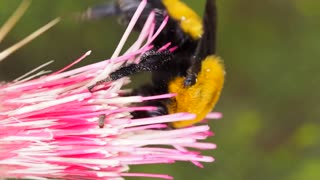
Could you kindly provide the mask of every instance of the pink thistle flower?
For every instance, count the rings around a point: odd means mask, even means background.
[[[158,99],[169,98],[175,95],[170,94],[148,97],[135,96],[127,97],[122,97],[122,86],[129,83],[129,78],[124,78],[100,85],[96,91],[92,93],[87,90],[88,86],[105,77],[125,61],[136,62],[143,53],[152,48],[151,44],[153,40],[161,30],[161,28],[154,33],[154,14],[150,15],[138,39],[124,55],[118,56],[121,49],[134,24],[147,2],[143,0],[111,59],[71,70],[67,71],[72,65],[86,58],[90,54],[90,50],[73,63],[58,71],[48,75],[36,78],[44,73],[43,71],[32,75],[39,68],[12,82],[0,84],[0,176],[6,178],[52,179],[106,179],[115,180],[130,176],[136,176],[171,179],[169,175],[141,173],[128,173],[129,166],[141,164],[173,163],[177,161],[189,161],[202,168],[201,162],[211,162],[215,160],[211,157],[201,155],[198,150],[215,149],[215,144],[199,142],[212,135],[208,125],[204,125],[178,129],[164,130],[167,123],[189,119],[193,119],[195,115],[186,113],[180,113],[141,119],[131,119],[130,111],[153,110],[155,107],[133,107],[129,104]],[[221,114],[211,114],[211,117],[219,118]]]

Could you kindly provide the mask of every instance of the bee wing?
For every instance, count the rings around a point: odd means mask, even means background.
[[[116,2],[111,2],[113,3],[107,3],[101,4],[88,8],[85,12],[81,14],[81,19],[84,20],[97,20],[102,19],[106,17],[113,16],[117,16],[121,14],[122,12],[120,8]]]
[[[129,20],[133,15],[139,5],[141,1],[142,0],[115,0],[115,1],[107,3],[95,5],[95,6],[88,8],[86,12],[81,15],[82,20],[96,20],[101,19],[112,16],[126,16]]]

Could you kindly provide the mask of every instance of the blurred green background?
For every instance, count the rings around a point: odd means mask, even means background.
[[[217,121],[211,121],[210,124],[216,135],[208,139],[218,144],[218,150],[204,152],[215,157],[216,161],[210,164],[205,164],[205,169],[200,169],[189,163],[179,163],[172,165],[157,165],[133,167],[133,171],[160,172],[171,174],[178,180],[190,179],[207,180],[267,180],[271,179],[292,180],[320,180],[320,174],[320,58],[320,0],[217,0],[219,12],[218,33],[218,53],[225,61],[227,72],[227,77],[224,91],[216,110],[224,113],[224,119]],[[79,65],[95,62],[110,57],[124,30],[114,19],[94,22],[76,22],[70,17],[73,13],[80,12],[90,6],[105,1],[93,0],[34,0],[30,8],[23,18],[0,45],[0,51],[16,42],[57,16],[65,17],[61,23],[0,63],[0,81],[9,81],[27,72],[31,69],[43,63],[53,59],[55,63],[50,65],[49,69],[56,70],[71,62],[88,50],[93,50],[93,54]],[[3,24],[19,4],[21,0],[0,0],[0,24]],[[202,15],[204,0],[187,0],[185,1]]]

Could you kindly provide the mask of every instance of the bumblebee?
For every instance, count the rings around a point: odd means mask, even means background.
[[[224,82],[224,78],[225,72],[223,63],[216,54],[215,42],[216,38],[216,9],[215,0],[206,0],[205,11],[202,20],[195,12],[180,0],[149,0],[147,5],[135,28],[137,30],[141,30],[143,24],[151,11],[156,11],[156,29],[160,25],[164,18],[169,15],[169,21],[165,28],[154,42],[155,48],[142,55],[141,60],[139,64],[129,64],[113,72],[105,80],[96,83],[98,84],[106,81],[114,80],[143,71],[148,71],[152,72],[152,82],[134,90],[130,95],[150,96],[168,93],[173,93],[177,95],[171,99],[150,101],[144,102],[143,105],[148,105],[157,107],[156,111],[146,111],[132,112],[133,118],[139,118],[156,116],[181,112],[188,112],[196,115],[196,119],[176,122],[169,124],[174,128],[180,128],[189,126],[199,122],[213,109],[219,98]],[[90,8],[86,16],[92,19],[97,19],[108,16],[120,16],[124,22],[128,22],[133,15],[141,0],[117,0],[115,3],[102,5]],[[156,49],[169,42],[178,47],[175,52],[163,51],[160,52]]]

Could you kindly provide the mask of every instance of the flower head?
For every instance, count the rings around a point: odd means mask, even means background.
[[[118,56],[125,41],[146,2],[142,1],[115,53],[111,59],[71,70],[67,70],[73,65],[89,56],[90,50],[70,65],[54,73],[37,78],[42,72],[34,74],[30,73],[14,81],[0,85],[0,177],[7,177],[41,179],[80,179],[121,179],[128,176],[138,176],[171,179],[168,175],[140,173],[128,173],[129,165],[146,164],[171,163],[178,161],[190,161],[201,167],[200,162],[212,162],[214,158],[202,155],[196,150],[214,149],[215,145],[211,143],[198,142],[212,135],[207,125],[196,126],[180,129],[165,130],[167,123],[194,118],[194,114],[181,113],[142,119],[131,119],[130,111],[153,110],[155,107],[135,107],[130,104],[145,101],[172,97],[174,94],[168,94],[149,97],[134,96],[124,97],[120,95],[125,91],[121,88],[130,82],[127,77],[100,85],[97,91],[89,92],[87,88],[95,82],[107,76],[124,62],[138,60],[141,55],[152,47],[152,42],[162,28],[154,32],[153,14],[150,15],[138,39],[124,55]],[[194,151],[188,150],[193,147]]]

